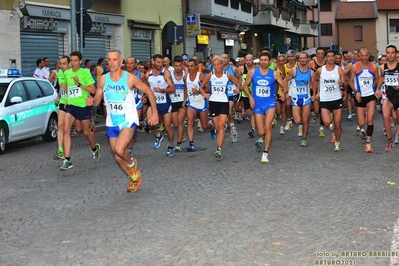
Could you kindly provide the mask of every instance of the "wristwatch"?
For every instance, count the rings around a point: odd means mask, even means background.
[[[78,83],[77,87],[81,87],[81,85],[82,84]]]

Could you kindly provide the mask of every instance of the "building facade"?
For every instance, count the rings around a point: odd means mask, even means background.
[[[16,66],[22,70],[23,75],[28,76],[32,75],[36,67],[35,63],[38,58],[48,57],[51,63],[50,68],[52,68],[55,60],[62,56],[71,52],[71,27],[75,26],[71,24],[70,5],[70,1],[66,0],[44,0],[40,1],[9,1],[0,6],[1,12],[5,15],[1,17],[6,20],[5,27],[1,30],[13,37],[8,40],[10,54],[4,53],[0,56],[0,65],[6,65],[11,54],[16,61]],[[110,1],[93,1],[92,5],[87,12],[90,16],[92,21],[92,26],[90,32],[85,35],[85,46],[82,51],[83,56],[83,60],[89,59],[96,63],[99,58],[105,58],[107,52],[111,49],[123,49],[123,34],[124,16],[121,12],[121,2],[117,0]]]
[[[371,55],[377,58],[377,40],[376,25],[378,17],[377,6],[376,1],[339,1],[335,18],[337,22],[338,32],[338,42],[342,49],[351,51],[363,47],[367,47]]]
[[[385,54],[387,44],[393,44],[399,47],[399,1],[383,0],[377,0],[378,12],[378,19],[376,22],[377,46],[378,54]]]

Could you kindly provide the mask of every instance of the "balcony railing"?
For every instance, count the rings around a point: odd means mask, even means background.
[[[286,21],[290,21],[290,18],[291,16],[287,11],[281,10],[281,15],[282,19]]]
[[[309,22],[311,29],[317,29],[318,27],[318,23],[315,21],[312,20],[310,21]]]
[[[293,25],[296,27],[299,27],[300,25],[300,20],[295,18],[292,18]]]

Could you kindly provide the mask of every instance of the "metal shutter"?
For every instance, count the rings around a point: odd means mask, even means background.
[[[85,48],[83,48],[83,60],[82,65],[86,59],[90,59],[94,65],[95,64],[96,64],[99,58],[104,58],[106,59],[108,51],[110,50],[110,39],[109,37],[101,36],[85,36]],[[80,42],[78,45],[79,45],[80,48]]]
[[[155,55],[154,54],[154,45],[152,41],[146,41],[132,40],[131,43],[132,56],[141,62],[150,61],[151,56]]]
[[[34,32],[21,32],[21,71],[24,76],[32,76],[36,68],[36,60],[40,58],[47,57],[50,59],[50,66],[49,64],[50,71],[54,66],[54,62],[62,55],[63,51],[62,45],[59,44],[63,42],[63,36],[60,34],[51,34]],[[62,50],[59,50],[61,46]]]

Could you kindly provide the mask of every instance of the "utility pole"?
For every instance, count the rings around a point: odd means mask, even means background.
[[[76,22],[76,0],[70,0],[70,13],[71,21],[70,25],[71,29],[71,51],[76,51],[77,49],[77,41]]]
[[[318,16],[318,47],[321,47],[321,23],[320,18],[321,20],[320,13],[320,0],[317,0],[317,4]]]

